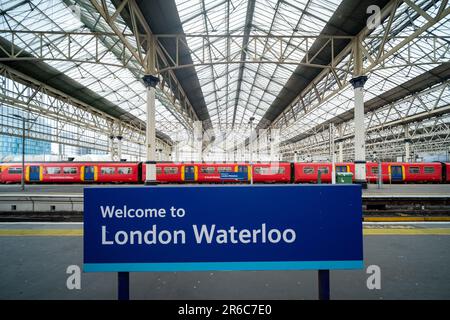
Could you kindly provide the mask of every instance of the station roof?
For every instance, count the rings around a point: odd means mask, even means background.
[[[198,34],[219,35],[223,34],[240,36],[242,46],[235,51],[247,62],[200,65],[175,70],[176,76],[195,112],[206,128],[212,128],[219,134],[232,128],[247,127],[250,119],[254,118],[258,128],[281,128],[284,141],[293,142],[303,138],[312,128],[331,122],[341,122],[352,118],[353,102],[353,89],[347,85],[332,99],[320,104],[305,114],[295,111],[299,116],[294,123],[284,124],[279,117],[320,73],[321,69],[300,65],[248,61],[246,55],[257,54],[247,44],[250,35],[288,37],[284,50],[290,50],[299,62],[305,58],[305,50],[295,50],[301,45],[299,35],[356,35],[366,27],[368,6],[375,3],[369,0],[169,0],[135,1],[153,34]],[[13,67],[116,117],[130,121],[145,121],[145,91],[137,69],[56,60],[36,63],[8,63]],[[112,31],[96,12],[89,0],[75,0],[82,10],[82,19],[77,19],[68,7],[74,2],[67,0],[48,0],[34,1],[13,0],[0,3],[0,29],[49,31],[48,41],[58,43],[58,35],[51,35],[51,31],[74,32]],[[371,73],[365,87],[365,105],[367,110],[375,109],[448,77],[448,65],[425,63],[412,64],[398,63],[405,53],[404,48],[384,61],[384,68],[378,68]],[[156,122],[160,134],[176,140],[178,133],[187,129],[183,119],[163,96],[158,96]],[[407,37],[423,23],[424,17],[403,2],[398,2],[399,8],[391,21],[393,33],[400,37]],[[224,41],[202,43],[191,37],[187,43],[190,50],[181,50],[179,58],[190,65],[194,60],[193,55],[207,54],[212,62],[222,59],[221,54],[226,49]],[[439,53],[450,56],[447,49],[450,20],[448,16],[424,32],[431,36],[443,36]],[[430,55],[435,48],[422,38],[417,48],[407,54],[418,58]],[[439,9],[434,0],[424,0],[417,3],[423,11],[431,16]],[[23,47],[38,50],[38,37],[28,34],[22,38]],[[348,44],[349,40],[341,39],[334,43],[336,57]],[[323,40],[317,39],[307,51],[313,55],[323,46]],[[123,11],[121,17],[122,28],[131,32],[131,22]],[[161,39],[160,43],[172,57],[175,51],[170,43]],[[314,58],[318,61],[329,62],[329,53],[322,51]],[[114,52],[105,41],[101,48],[114,60]],[[107,7],[118,8],[120,0],[104,0]],[[381,35],[388,22],[384,21],[372,34]],[[381,8],[386,7],[390,0],[374,1]],[[314,94],[305,104],[314,104]],[[88,44],[82,50],[95,50]],[[371,49],[380,44],[374,39]]]

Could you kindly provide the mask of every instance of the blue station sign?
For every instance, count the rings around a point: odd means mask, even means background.
[[[218,270],[291,270],[314,269],[357,269],[363,267],[362,216],[361,187],[357,185],[262,185],[200,186],[90,187],[84,189],[84,272],[181,271]]]
[[[220,174],[220,178],[224,180],[236,180],[240,181],[247,180],[248,178],[248,173],[246,172],[221,172]]]

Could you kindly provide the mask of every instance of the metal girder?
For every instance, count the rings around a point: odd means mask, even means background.
[[[169,55],[167,58],[169,65],[159,69],[159,72],[195,66],[201,66],[226,64],[260,63],[304,65],[321,68],[332,68],[331,66],[313,62],[316,54],[312,56],[308,51],[314,41],[318,39],[327,39],[326,45],[319,52],[326,50],[330,50],[330,54],[335,55],[333,44],[336,39],[342,39],[353,40],[352,36],[338,36],[328,35],[306,36],[287,35],[255,34],[246,35],[244,34],[172,34],[158,34],[154,37],[159,40],[164,39],[172,42],[176,46],[178,50],[182,47],[190,52],[193,59],[193,64],[184,64],[178,59],[172,59]],[[225,50],[214,50],[214,54],[211,58],[208,52],[208,47],[218,42],[222,43],[221,47]],[[199,43],[197,47],[188,47],[188,41],[195,40]],[[293,47],[289,44],[292,39],[299,41],[299,44]],[[299,55],[304,55],[304,59],[299,61]]]
[[[421,129],[425,132],[415,134],[410,138],[411,150],[414,155],[420,152],[444,152],[450,149],[450,122],[434,126],[426,126]],[[382,140],[371,141],[367,141],[366,146],[367,160],[372,162],[375,158],[385,161],[397,161],[396,157],[405,157],[404,131],[384,137]],[[325,145],[308,148],[308,150],[302,153],[297,153],[298,161],[313,161],[314,159],[329,160],[329,150],[328,145],[324,144]],[[353,161],[354,157],[354,150],[353,141],[343,142],[343,161]],[[294,157],[294,151],[283,152],[283,161],[292,161]]]
[[[0,45],[0,51],[6,56],[0,57],[0,61],[70,61],[75,63],[102,64],[107,66],[120,67],[125,67],[131,70],[142,68],[134,62],[128,52],[125,46],[116,39],[112,44],[111,48],[113,48],[119,53],[117,57],[112,58],[110,52],[110,48],[103,46],[105,42],[105,38],[114,38],[115,34],[108,32],[76,32],[54,31],[24,30],[0,30],[0,38],[7,39],[11,46]],[[31,34],[35,39],[30,43],[27,40]]]
[[[366,144],[373,147],[367,153],[372,153],[375,146],[380,146],[385,149],[395,147],[396,138],[404,142],[405,137],[413,141],[430,141],[434,139],[433,134],[440,137],[444,134],[445,139],[439,139],[443,143],[439,146],[434,144],[434,150],[450,147],[450,142],[447,136],[450,122],[450,81],[448,80],[442,83],[375,110],[366,114]],[[317,153],[325,155],[329,147],[329,132],[326,126],[316,127],[303,139],[294,143],[282,145],[281,149],[283,153],[292,156],[294,151],[305,154]],[[348,147],[353,145],[354,128],[353,119],[340,124],[333,140],[344,144]],[[348,159],[353,159],[347,153]]]
[[[3,107],[16,109],[27,113],[34,118],[45,119],[46,125],[31,123],[27,134],[30,138],[99,150],[109,152],[109,136],[122,136],[124,154],[137,155],[139,146],[144,144],[144,138],[145,128],[133,125],[115,118],[61,92],[6,66],[0,64],[0,77],[2,84],[0,91],[0,103]],[[0,127],[1,134],[21,136],[21,126],[5,119],[8,117],[4,115]],[[158,138],[157,143],[162,148],[168,144]]]
[[[154,34],[150,36],[157,45],[157,58],[161,58],[163,63],[157,60],[155,74],[164,74],[169,71],[188,67],[233,64],[253,63],[262,64],[267,63],[281,65],[302,65],[324,69],[326,73],[322,74],[320,78],[328,76],[336,81],[341,81],[341,85],[345,85],[341,72],[351,73],[353,69],[353,58],[343,61],[347,55],[353,56],[354,41],[361,37],[328,35],[306,36],[287,35],[283,36],[265,35],[249,35],[247,44],[240,43],[245,36],[237,34],[220,35],[200,34]],[[10,41],[14,45],[9,48],[0,45],[0,50],[6,54],[0,61],[21,60],[25,61],[42,60],[67,61],[82,63],[93,63],[125,68],[145,73],[145,66],[140,65],[149,59],[145,55],[137,60],[137,56],[141,55],[138,50],[131,52],[128,47],[121,42],[129,38],[135,35],[131,33],[121,33],[118,40],[118,34],[106,31],[84,32],[0,30],[0,36]],[[361,45],[365,57],[370,62],[363,69],[365,73],[385,67],[382,62],[394,54],[405,45],[414,46],[421,39],[429,41],[432,50],[440,49],[444,46],[449,47],[450,36],[420,35],[426,28],[416,31],[416,36],[394,36],[400,42],[397,46],[388,49],[384,48],[385,43],[393,38],[367,35]],[[182,46],[189,51],[193,57],[193,64],[183,64],[180,59],[174,59],[158,44],[161,39],[173,41],[179,51]],[[333,44],[338,39],[343,39],[351,41],[347,48],[337,56]],[[209,53],[209,45],[218,41],[226,43],[225,52],[214,51],[213,55]],[[318,39],[326,40],[325,45],[312,56],[307,50]],[[324,64],[315,60],[317,54],[325,50],[330,54],[331,64]],[[35,35],[39,48],[33,48],[23,40],[23,35]],[[429,60],[425,60],[420,64],[438,63],[442,62],[442,56],[430,55]],[[188,40],[201,38],[201,47],[190,49],[187,44]],[[415,58],[410,55],[406,55],[402,65],[417,64]],[[294,49],[290,48],[289,39],[295,39],[301,42]],[[113,48],[118,52],[117,59],[113,59],[108,55]],[[297,57],[291,56],[294,52],[304,55],[304,59],[300,62]],[[102,47],[105,43],[105,37],[115,39],[106,47]],[[441,19],[450,13],[450,7],[442,12]],[[373,48],[373,42],[381,40],[386,41],[377,43],[378,48]],[[316,80],[310,85],[319,87]],[[23,55],[25,50],[33,55]],[[435,24],[429,21],[425,27]],[[177,83],[176,77],[169,79]],[[201,48],[201,53],[195,53]]]

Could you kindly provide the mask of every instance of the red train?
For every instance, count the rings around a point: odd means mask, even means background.
[[[161,183],[215,183],[238,182],[237,179],[224,179],[224,173],[240,173],[241,180],[239,182],[250,182],[252,174],[254,183],[316,183],[318,179],[318,173],[321,172],[321,182],[326,183],[331,183],[332,163],[255,163],[251,166],[247,163],[166,163],[162,162],[157,164],[157,181]],[[145,164],[141,162],[47,162],[43,163],[25,163],[25,179],[27,183],[143,183],[145,170]],[[450,183],[450,163],[406,163],[382,162],[381,167],[383,182],[388,183]],[[22,163],[2,163],[0,167],[0,183],[20,183],[22,174]],[[374,184],[378,178],[378,164],[368,162],[366,166],[367,181]],[[336,172],[348,172],[355,173],[355,167],[353,163],[336,163]]]

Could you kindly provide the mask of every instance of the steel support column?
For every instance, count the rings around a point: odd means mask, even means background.
[[[405,138],[404,143],[405,141],[405,162],[410,162],[411,160],[410,151],[410,147],[411,141],[409,133],[409,125],[405,125],[404,128],[404,132]]]
[[[341,162],[342,164],[343,160],[343,142],[339,142],[338,145],[338,162]]]
[[[410,140],[408,139],[409,140],[405,140],[405,162],[410,162]]]
[[[249,145],[250,161],[250,169],[251,171],[250,178],[251,176],[250,183],[253,184],[253,172],[254,174],[253,165],[253,142],[252,137],[253,125],[254,117],[252,117],[249,119],[250,131],[249,137],[250,141]]]
[[[362,41],[359,37],[354,41],[353,51],[354,53],[354,64],[353,77],[350,81],[354,89],[354,116],[355,138],[354,142],[355,148],[355,183],[361,184],[363,188],[367,188],[366,175],[365,138],[364,111],[364,85],[367,80],[367,76],[363,75],[363,64]]]
[[[122,141],[123,137],[122,136],[118,136],[116,137],[118,141],[117,143],[118,145],[117,151],[118,149],[118,160],[121,161],[122,157]]]
[[[146,87],[147,96],[146,113],[146,124],[147,122],[146,131],[146,164],[145,185],[152,185],[156,184],[156,144],[155,121],[155,89],[160,79],[152,75],[146,75],[143,77],[143,81]]]
[[[366,176],[366,172],[365,141],[365,136],[364,113],[364,85],[367,79],[367,76],[359,76],[350,80],[350,81],[354,88],[355,105],[354,110],[355,140],[355,182],[361,184],[363,188],[367,188]]]
[[[203,134],[202,122],[200,121],[195,121],[193,125],[193,130],[194,150],[194,161],[202,162],[203,160],[202,149],[203,141],[203,137],[202,132]]]
[[[335,145],[334,132],[335,132],[333,123],[330,123],[329,130],[329,146],[330,160],[332,164],[331,176],[332,180],[332,184],[336,184],[336,164]]]

